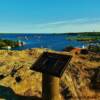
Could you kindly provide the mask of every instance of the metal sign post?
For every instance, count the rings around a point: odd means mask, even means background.
[[[43,100],[60,100],[60,96],[59,85],[59,79],[60,78],[56,77],[50,75],[44,74],[42,76],[43,80],[42,78],[42,96]]]
[[[60,100],[60,96],[59,85],[59,80],[62,75],[64,72],[69,63],[70,59],[71,61],[72,56],[70,55],[63,54],[51,52],[44,52],[40,57],[31,68],[31,69],[36,71],[44,73],[42,75],[42,92],[43,100]]]

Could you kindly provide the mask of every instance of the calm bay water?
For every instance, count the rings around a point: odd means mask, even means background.
[[[0,39],[5,39],[16,40],[20,40],[25,42],[26,43],[25,45],[21,47],[13,48],[13,50],[21,50],[33,48],[42,48],[40,47],[52,49],[60,51],[64,49],[66,46],[71,46],[69,45],[77,47],[82,47],[83,45],[87,45],[81,42],[75,41],[71,41],[67,40],[67,37],[70,37],[66,34],[58,34],[60,35],[52,34],[0,34]]]

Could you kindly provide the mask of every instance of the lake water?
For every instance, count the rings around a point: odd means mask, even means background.
[[[70,41],[66,39],[70,36],[66,34],[58,34],[60,35],[52,34],[0,34],[0,39],[5,39],[16,40],[20,40],[25,42],[27,44],[21,47],[13,48],[13,50],[21,50],[33,48],[42,48],[40,47],[52,49],[60,51],[64,49],[66,46],[70,46],[81,47],[84,45],[86,45],[85,43],[77,41]]]

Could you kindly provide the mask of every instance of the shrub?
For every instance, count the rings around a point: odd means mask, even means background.
[[[68,51],[69,52],[73,49],[75,48],[72,46],[68,46],[64,48],[64,51]]]

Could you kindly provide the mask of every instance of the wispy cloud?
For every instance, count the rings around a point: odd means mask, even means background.
[[[100,18],[90,18],[92,19],[88,18],[81,18],[77,19],[69,20],[65,21],[67,20],[63,21],[58,21],[46,23],[41,24],[37,24],[34,26],[39,27],[51,26],[54,25],[52,26],[59,25],[72,24],[82,24],[91,23],[95,23],[100,22]]]
[[[90,18],[92,19],[88,18],[78,18],[80,19],[76,19],[64,21],[59,21],[51,22],[47,23],[39,24],[34,25],[34,31],[39,32],[52,32],[50,33],[55,32],[60,33],[63,32],[61,33],[66,32],[76,32],[91,31],[95,31],[93,30],[98,31],[100,31],[100,27],[99,29],[100,25],[100,18]]]
[[[3,32],[22,32],[27,33],[31,32],[36,33],[57,33],[72,32],[77,32],[92,31],[100,31],[100,18],[79,18],[77,19],[67,20],[63,21],[59,21],[44,23],[40,24],[42,23],[38,24],[34,24],[30,23],[32,24],[26,24],[28,23],[20,24],[10,23],[10,25],[0,25],[0,31]]]

